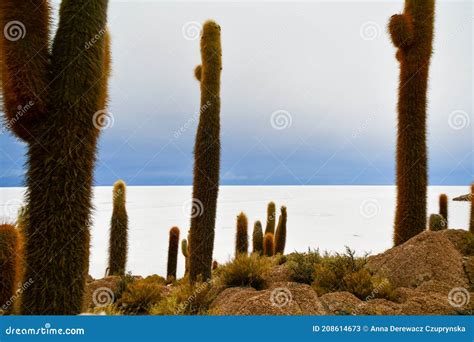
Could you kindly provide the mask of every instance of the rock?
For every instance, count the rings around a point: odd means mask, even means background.
[[[469,242],[472,238],[472,234],[468,231],[460,229],[447,229],[439,232],[437,232],[441,235],[447,238],[453,245],[461,254],[465,254],[466,249]]]
[[[92,281],[86,284],[85,299],[85,308],[93,308],[99,306],[105,306],[113,303],[114,299],[114,294],[118,284],[122,278],[119,276],[109,276],[102,279]]]
[[[290,271],[287,266],[283,264],[284,265],[278,265],[273,267],[269,273],[266,279],[268,284],[271,284],[277,282],[285,282],[290,281]]]
[[[393,287],[407,287],[414,288],[428,281],[434,280],[442,282],[451,287],[466,287],[468,282],[463,268],[462,255],[448,237],[450,237],[455,240],[453,236],[459,233],[450,233],[446,234],[447,231],[442,231],[436,232],[426,231],[414,237],[403,244],[390,249],[380,254],[368,258],[367,267],[372,272],[389,279]]]
[[[432,292],[427,292],[415,291],[415,294],[414,294],[406,300],[406,302],[400,305],[400,313],[406,315],[453,315],[457,313],[457,308],[449,304],[448,300],[448,296],[444,294]]]
[[[463,263],[464,269],[470,284],[473,285],[474,285],[474,256],[469,256],[471,257],[464,257],[463,259]]]
[[[320,297],[320,299],[327,308],[328,311],[332,314],[348,314],[353,313],[356,307],[363,303],[359,298],[355,297],[352,293],[344,291],[345,292],[334,292],[325,294]]]
[[[324,315],[329,313],[311,287],[305,284],[289,282],[278,282],[272,284],[269,289],[258,291],[247,288],[230,288],[223,291],[213,302],[210,307],[213,313],[221,315]]]
[[[453,198],[453,201],[471,201],[471,194],[465,194],[467,195],[463,195]]]
[[[360,303],[351,314],[358,315],[396,315],[400,314],[401,309],[399,304],[389,301],[385,299],[373,299],[368,301]]]

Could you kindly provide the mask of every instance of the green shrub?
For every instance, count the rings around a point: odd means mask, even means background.
[[[141,314],[148,314],[152,306],[158,304],[163,297],[164,286],[161,284],[152,283],[148,281],[138,280],[131,283],[122,294],[120,299],[117,302],[117,307],[126,314],[138,315]]]
[[[223,285],[229,287],[252,287],[258,290],[265,288],[265,280],[272,267],[272,260],[265,257],[261,257],[256,254],[247,255],[242,254],[237,256],[234,260],[220,267],[220,279]]]
[[[314,275],[315,267],[321,260],[321,256],[318,250],[311,250],[309,248],[307,253],[300,253],[296,252],[288,255],[287,266],[290,271],[290,279],[295,282],[303,283],[308,284],[312,284],[314,280]]]

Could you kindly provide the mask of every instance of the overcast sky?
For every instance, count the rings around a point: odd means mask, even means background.
[[[193,67],[200,63],[198,25],[210,17],[218,22],[222,29],[223,63],[221,99],[222,141],[221,184],[393,184],[395,165],[396,110],[398,79],[398,63],[386,30],[387,18],[403,9],[403,1],[377,2],[198,2],[112,1],[109,8],[110,31],[112,36],[113,70],[110,86],[110,109],[114,124],[102,131],[96,173],[96,185],[110,185],[120,177],[130,185],[179,185],[192,183],[192,153],[197,123],[195,114],[199,108],[199,85],[193,76]],[[437,1],[434,50],[429,81],[428,131],[430,185],[464,185],[473,181],[473,29],[473,4],[469,1]],[[25,146],[7,133],[0,137],[1,186],[17,186],[23,184]]]

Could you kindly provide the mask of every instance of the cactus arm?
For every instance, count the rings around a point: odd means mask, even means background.
[[[99,81],[100,89],[99,94],[98,109],[104,109],[107,105],[109,96],[108,91],[108,82],[110,77],[111,71],[111,63],[112,65],[111,56],[111,40],[110,35],[107,31],[104,36],[104,63],[102,71],[102,75]]]
[[[51,87],[52,99],[58,109],[67,110],[73,110],[76,117],[80,112],[84,117],[77,117],[78,122],[82,121],[92,127],[92,117],[99,108],[100,102],[104,97],[100,92],[102,84],[101,80],[104,75],[107,63],[105,43],[107,10],[108,0],[63,0],[60,9],[60,19],[57,33],[53,42],[52,55],[52,73],[53,81]],[[76,112],[76,108],[81,110]]]
[[[49,47],[49,6],[47,1],[41,0],[22,1],[10,0],[1,0],[0,5],[0,26],[3,30],[0,40],[0,65],[5,116],[4,120],[6,127],[19,137],[27,142],[31,140],[35,123],[46,113],[46,96],[48,92],[49,77],[48,76],[50,60]]]
[[[394,45],[398,48],[407,48],[413,43],[414,33],[413,24],[411,16],[404,14],[397,14],[392,16],[389,22],[389,30],[392,41]]]

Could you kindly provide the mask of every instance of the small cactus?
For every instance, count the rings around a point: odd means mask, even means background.
[[[248,252],[248,220],[246,215],[242,212],[237,217],[236,240],[236,246],[235,253],[236,257],[240,254],[247,254]]]
[[[218,262],[215,260],[214,260],[212,264],[212,270],[216,270],[219,266]]]
[[[113,210],[111,222],[109,248],[109,266],[108,270],[110,275],[124,275],[126,266],[128,243],[128,217],[126,209],[126,183],[119,179],[114,185],[113,190]]]
[[[256,221],[254,225],[252,240],[253,245],[252,252],[261,255],[263,254],[263,235],[262,226],[260,221]]]
[[[169,236],[168,258],[167,271],[167,279],[176,279],[177,267],[177,262],[179,245],[180,231],[178,227],[174,227],[170,229]],[[185,241],[187,240],[182,240]]]
[[[188,273],[189,269],[188,260],[189,252],[188,243],[187,239],[183,239],[181,242],[181,251],[185,259],[185,275]]]
[[[443,216],[442,216],[438,214],[431,214],[429,218],[429,230],[433,231],[437,231],[442,230],[447,228],[446,222]]]
[[[267,221],[266,225],[265,234],[270,233],[275,234],[275,228],[276,210],[276,206],[274,202],[270,202],[267,207]]]
[[[0,227],[0,301],[0,312],[11,313],[13,306],[11,302],[17,287],[19,280],[19,274],[20,258],[18,254],[20,239],[17,229],[13,225],[7,224],[1,224]]]
[[[439,214],[444,218],[447,228],[448,222],[448,198],[446,194],[441,194],[439,198]]]
[[[264,255],[269,257],[274,255],[275,254],[274,243],[274,235],[271,233],[266,233],[264,239],[264,246],[263,244],[264,250]]]
[[[282,206],[275,237],[275,254],[279,254],[283,255],[284,253],[285,246],[286,242],[287,216],[287,210],[285,206]]]

